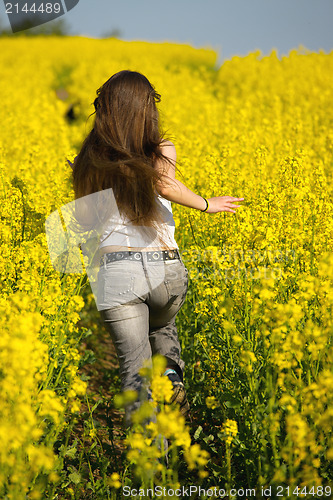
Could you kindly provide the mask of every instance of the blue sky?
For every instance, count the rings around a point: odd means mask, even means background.
[[[77,6],[62,17],[71,26],[71,33],[94,37],[99,37],[113,29],[119,29],[123,40],[171,41],[190,44],[196,47],[210,47],[218,51],[220,62],[235,55],[245,55],[259,48],[266,55],[275,47],[280,55],[287,54],[290,50],[301,45],[314,52],[322,49],[326,52],[333,50],[333,0],[170,0],[166,1],[154,0],[80,0]],[[9,26],[5,12],[4,4],[1,3],[0,14],[3,25]]]

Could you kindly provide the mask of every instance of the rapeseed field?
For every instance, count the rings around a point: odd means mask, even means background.
[[[167,488],[170,498],[189,485],[206,491],[225,491],[225,498],[251,498],[250,487],[258,498],[271,487],[271,498],[330,498],[333,475],[333,351],[332,347],[333,261],[333,126],[333,53],[311,53],[301,47],[280,58],[274,50],[267,57],[258,52],[228,60],[218,67],[215,51],[168,43],[126,42],[114,39],[97,40],[80,37],[38,37],[1,38],[0,64],[1,124],[0,149],[1,192],[0,313],[0,497],[4,499],[89,499],[122,498],[122,491],[143,496],[144,488]],[[145,372],[156,392],[155,405],[162,407],[157,422],[146,427],[141,424],[150,407],[137,415],[137,428],[125,438],[130,450],[118,462],[103,447],[101,429],[92,416],[97,407],[89,403],[89,380],[79,371],[88,359],[79,349],[83,340],[94,334],[98,340],[93,297],[84,274],[59,274],[50,262],[44,224],[50,214],[75,198],[67,158],[73,159],[93,124],[93,101],[101,84],[122,68],[138,71],[146,75],[163,97],[159,106],[163,130],[176,146],[180,180],[204,198],[226,195],[246,198],[236,213],[209,214],[173,204],[177,239],[190,281],[187,299],[176,320],[186,366],[186,387],[193,414],[190,425],[167,403],[171,391],[162,377],[159,359],[154,372]],[[85,400],[91,414],[80,443],[73,441],[73,426]],[[169,468],[162,464],[158,435],[165,434],[171,442]],[[121,407],[131,395],[123,395],[114,401]]]

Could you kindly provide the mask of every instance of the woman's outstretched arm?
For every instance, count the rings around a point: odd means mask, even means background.
[[[174,145],[169,141],[164,143],[161,147],[163,154],[171,160],[171,164],[157,159],[154,168],[158,169],[163,174],[161,181],[156,186],[157,191],[163,198],[190,208],[194,208],[203,211],[206,207],[206,203],[202,196],[195,193],[188,188],[181,182],[175,178],[176,150]],[[238,201],[243,201],[245,198],[237,198],[230,196],[219,196],[217,197],[208,198],[209,208],[207,209],[207,213],[217,213],[223,211],[235,213],[233,209],[242,205],[234,205],[231,203]]]

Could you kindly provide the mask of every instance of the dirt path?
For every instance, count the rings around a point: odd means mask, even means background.
[[[83,341],[81,342],[79,351],[83,356],[86,350],[92,351],[96,359],[93,363],[87,363],[79,370],[79,374],[83,374],[89,377],[87,389],[87,394],[90,410],[85,397],[81,399],[82,403],[78,418],[72,433],[73,441],[76,437],[82,440],[84,430],[89,420],[89,428],[92,428],[92,421],[90,413],[96,403],[99,402],[97,407],[92,412],[93,423],[102,446],[103,450],[99,450],[105,457],[109,457],[110,461],[110,468],[114,471],[120,471],[122,467],[124,447],[123,441],[124,433],[122,426],[123,412],[114,408],[113,403],[113,398],[115,394],[120,392],[120,384],[117,358],[113,344],[108,333],[99,320],[97,318],[94,328],[94,333]],[[94,460],[94,456],[90,455],[89,459],[96,463],[96,478],[98,478],[98,459]],[[89,443],[85,437],[85,448],[89,447]]]

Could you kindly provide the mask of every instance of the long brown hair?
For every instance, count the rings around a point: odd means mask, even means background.
[[[154,168],[154,160],[159,159],[170,161],[160,150],[164,134],[160,131],[159,115],[156,105],[161,97],[146,77],[139,72],[124,70],[115,74],[98,89],[94,104],[96,116],[93,128],[83,142],[81,149],[75,161],[73,171],[73,186],[76,199],[98,191],[112,188],[120,214],[125,215],[134,225],[158,228],[162,220],[155,194],[155,183],[161,179],[161,175]]]

